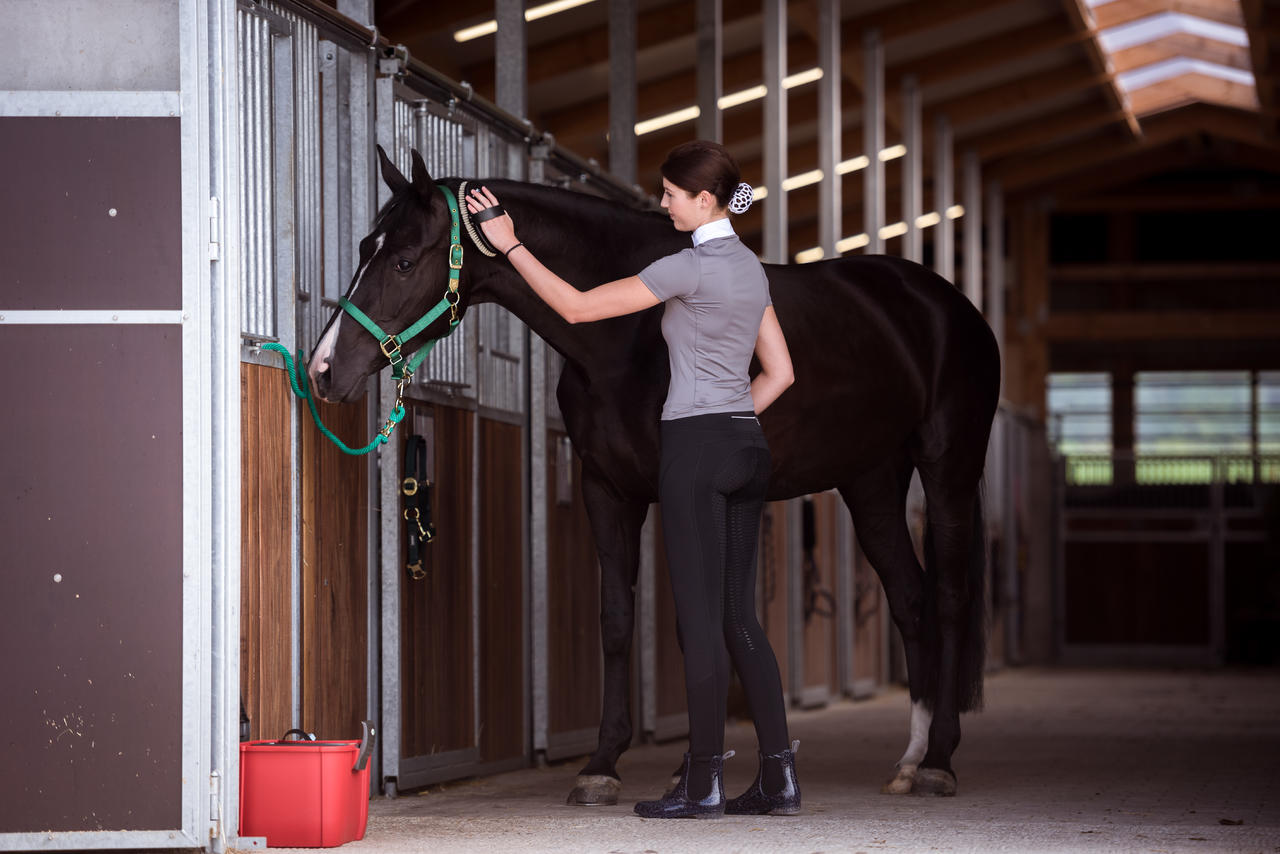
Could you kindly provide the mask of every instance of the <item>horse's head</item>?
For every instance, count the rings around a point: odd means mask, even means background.
[[[378,146],[382,176],[393,196],[380,212],[373,229],[359,244],[359,265],[346,294],[346,300],[388,334],[397,336],[441,301],[448,287],[451,215],[443,193],[436,186],[417,151],[412,152],[412,179],[406,179]],[[364,379],[389,364],[377,338],[340,307],[332,316],[311,357],[308,369],[317,397],[332,401],[354,400],[364,391]],[[401,348],[405,358],[429,341],[448,333],[450,316],[447,311]]]

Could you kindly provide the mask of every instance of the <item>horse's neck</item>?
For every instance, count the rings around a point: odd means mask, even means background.
[[[677,250],[688,243],[658,218],[625,212],[601,219],[597,205],[579,208],[559,194],[552,194],[530,185],[515,185],[515,190],[503,188],[499,196],[517,224],[519,238],[547,268],[581,290],[638,273],[650,260]],[[484,266],[475,294],[476,301],[494,301],[513,313],[564,357],[578,365],[588,376],[625,366],[635,349],[637,336],[649,335],[657,326],[643,323],[643,312],[593,323],[569,324],[547,305],[503,258],[494,258]]]

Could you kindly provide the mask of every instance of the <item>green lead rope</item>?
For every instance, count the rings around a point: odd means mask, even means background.
[[[293,359],[285,346],[277,343],[266,343],[261,349],[279,352],[284,358],[291,386],[296,396],[306,400],[315,423],[322,434],[335,444],[343,453],[354,456],[366,455],[389,440],[392,429],[405,417],[405,409],[402,404],[395,407],[388,418],[387,425],[364,448],[352,449],[323,424],[312,396],[307,378],[298,372]],[[304,361],[303,354],[299,350],[297,364],[301,365]]]
[[[420,319],[398,335],[389,335],[363,312],[344,297],[339,300],[340,307],[379,341],[379,346],[391,364],[393,377],[397,382],[397,400],[384,426],[369,444],[360,449],[351,449],[322,423],[306,378],[300,374],[286,347],[277,343],[266,343],[262,349],[278,352],[284,357],[292,388],[296,396],[306,400],[314,420],[320,431],[346,454],[355,456],[367,454],[379,446],[388,442],[393,429],[405,416],[402,394],[405,386],[439,340],[450,335],[460,322],[457,310],[463,253],[460,237],[459,203],[455,195],[446,185],[437,184],[447,202],[451,216],[448,285],[444,297]],[[406,362],[400,348],[441,316],[446,311],[450,312],[449,328],[442,338],[429,340]],[[303,353],[299,349],[297,367],[304,363]]]

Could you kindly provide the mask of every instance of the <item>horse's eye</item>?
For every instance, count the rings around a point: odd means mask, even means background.
[[[414,266],[413,262],[406,259],[400,259],[396,265],[397,270],[402,273],[408,273]]]

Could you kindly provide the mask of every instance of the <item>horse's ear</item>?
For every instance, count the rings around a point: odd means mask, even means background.
[[[380,170],[383,179],[394,195],[409,186],[409,182],[389,158],[381,145],[376,145],[377,152],[380,162]]]
[[[433,191],[433,180],[428,172],[423,159],[416,149],[411,150],[412,158],[412,186],[421,193],[429,196]]]

